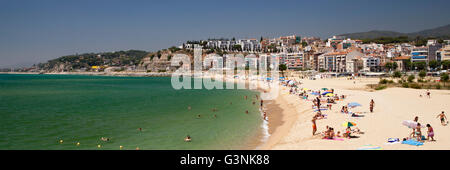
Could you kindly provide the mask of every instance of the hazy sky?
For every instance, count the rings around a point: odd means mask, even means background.
[[[403,32],[412,32],[450,24],[450,0],[316,0],[312,1],[254,0],[195,0],[175,1],[167,0],[163,1],[105,0],[0,0],[0,67],[7,67],[42,62],[65,55],[78,53],[112,51],[134,49],[152,51],[180,45],[187,40],[194,40],[225,37],[247,38],[272,37],[295,34],[303,36],[318,36],[322,38],[337,34],[375,30],[389,30]]]

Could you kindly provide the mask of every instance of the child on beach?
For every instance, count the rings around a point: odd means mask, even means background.
[[[428,141],[430,137],[431,139],[431,141],[435,141],[434,138],[434,131],[430,124],[428,124],[426,125],[428,129],[427,132],[427,139]]]

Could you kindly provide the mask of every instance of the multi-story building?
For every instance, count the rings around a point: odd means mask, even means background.
[[[333,52],[325,54],[323,60],[321,61],[325,62],[323,64],[323,68],[321,69],[326,70],[332,72],[346,72],[346,55],[349,53],[346,51],[342,51],[340,52]]]
[[[428,63],[429,61],[438,60],[437,55],[436,57],[436,52],[442,48],[442,44],[436,43],[431,43],[429,42],[428,46],[427,44],[428,50]]]
[[[450,45],[446,45],[443,49],[442,47],[441,54],[441,61],[445,61],[450,60]]]
[[[328,53],[318,56],[318,69],[333,72],[357,72],[361,69],[362,69],[364,64],[362,59],[364,56],[364,54],[356,50],[347,50],[343,51],[333,52]]]
[[[375,72],[380,70],[379,65],[380,67],[380,59],[376,57],[371,56],[367,56],[362,58],[363,62],[363,71],[370,72]]]
[[[303,53],[287,53],[286,56],[286,61],[285,61],[288,68],[289,69],[302,69],[304,65],[304,57]]]
[[[428,49],[429,48],[421,46],[423,47],[416,47],[412,49],[411,54],[411,62],[427,62],[428,60]]]

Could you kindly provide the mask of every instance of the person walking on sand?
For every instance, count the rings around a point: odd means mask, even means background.
[[[431,98],[431,94],[429,90],[429,88],[426,92],[426,94],[428,98]]]
[[[440,118],[441,124],[442,125],[444,126],[448,124],[448,119],[447,119],[445,114],[444,115],[444,111],[441,111],[443,112],[436,117],[439,117]],[[447,120],[446,122],[446,118]]]
[[[320,98],[318,97],[316,97],[317,103],[317,108],[320,109]]]
[[[375,100],[371,99],[370,106],[370,111],[372,114],[374,106],[374,101]]]
[[[312,132],[313,136],[314,136],[317,130],[316,122],[317,118],[317,116],[313,116],[313,119],[311,120],[312,122]]]
[[[430,124],[427,124],[426,127],[428,128],[427,133],[427,139],[428,141],[431,137],[431,141],[435,141],[434,138],[434,131]]]

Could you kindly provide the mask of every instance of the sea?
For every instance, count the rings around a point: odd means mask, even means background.
[[[127,77],[76,75],[54,75],[0,74],[0,150],[133,150],[137,149],[146,150],[209,150],[252,149],[257,147],[260,143],[264,127],[260,112],[259,103],[256,99],[257,92],[244,89],[185,89],[177,90],[171,87],[171,77]],[[192,138],[192,142],[185,142],[184,138],[188,135]]]

